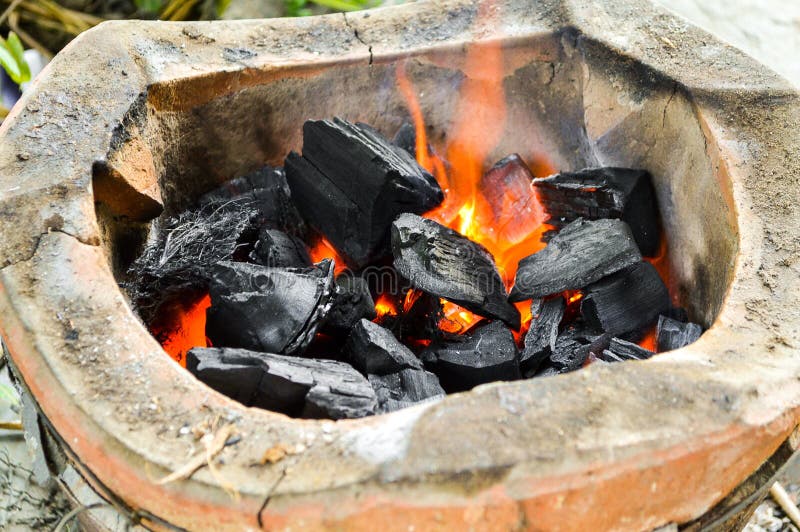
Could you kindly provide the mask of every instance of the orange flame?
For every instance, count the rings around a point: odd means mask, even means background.
[[[378,315],[378,320],[386,316],[398,316],[398,311],[395,303],[389,295],[385,294],[381,294],[375,303],[375,308]]]
[[[320,238],[309,250],[309,254],[313,262],[316,263],[325,259],[334,259],[334,272],[337,275],[347,268],[346,267],[344,260],[329,241],[323,237]]]
[[[493,256],[504,283],[509,289],[513,283],[519,260],[542,249],[541,235],[551,227],[543,223],[545,215],[531,185],[525,187],[522,193],[529,195],[528,202],[531,206],[527,213],[508,212],[510,221],[516,225],[513,238],[508,238],[508,232],[495,231],[492,205],[482,189],[483,172],[494,162],[490,160],[493,151],[500,141],[506,124],[506,99],[503,85],[504,69],[502,48],[498,43],[474,45],[468,50],[463,70],[465,76],[456,108],[455,121],[445,146],[447,165],[430,149],[419,98],[406,72],[404,63],[398,63],[396,71],[398,89],[404,97],[415,127],[417,160],[420,165],[434,175],[445,193],[443,204],[424,215],[483,245]],[[443,301],[445,320],[456,323],[448,329],[456,328],[465,331],[482,318],[450,302]],[[530,320],[529,303],[517,304],[522,314],[523,323]],[[550,165],[539,161],[536,169],[547,174],[553,169]],[[509,202],[504,198],[502,208],[509,209]]]
[[[172,313],[170,317],[171,322],[158,327],[152,327],[155,338],[162,338],[162,348],[175,360],[185,367],[186,363],[186,352],[195,347],[206,347],[210,345],[205,333],[206,319],[206,311],[211,305],[210,295],[206,294],[181,311]]]

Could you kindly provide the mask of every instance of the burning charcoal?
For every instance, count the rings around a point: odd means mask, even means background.
[[[438,205],[444,198],[442,191],[433,177],[419,166],[409,153],[392,145],[369,127],[353,124],[336,118],[332,121],[307,121],[304,126],[303,155],[291,153],[286,160],[287,178],[296,204],[307,221],[328,239],[345,258],[349,266],[359,268],[387,254],[388,230],[393,220],[403,212],[423,213]]]
[[[520,261],[510,299],[515,302],[535,297],[541,297],[567,290],[581,289],[609,275],[641,261],[642,257],[626,224],[618,220],[603,220],[589,221],[578,219],[565,227],[554,237],[544,249]]]
[[[555,225],[562,225],[580,218],[595,220],[605,218],[614,218],[621,219],[627,223],[643,255],[652,257],[658,252],[660,238],[659,227],[659,213],[650,174],[643,170],[616,168],[595,168],[572,173],[562,173],[550,177],[534,180],[534,185],[550,216],[549,222]]]
[[[348,273],[343,273],[336,278],[335,285],[335,291],[332,305],[325,322],[322,327],[323,332],[330,332],[334,334],[349,332],[362,318],[373,321],[377,316],[374,303],[366,280],[360,277],[356,277]]]
[[[563,334],[556,339],[554,347],[550,356],[550,365],[560,369],[563,373],[573,371],[581,368],[589,357],[590,349],[588,344],[583,343],[576,337],[569,334]]]
[[[304,223],[291,198],[291,194],[283,168],[264,167],[244,176],[229,181],[200,197],[199,202],[201,206],[212,205],[224,211],[246,207],[254,209],[258,212],[257,221],[260,226],[267,226],[291,232],[302,236],[304,232]]]
[[[469,390],[478,385],[500,380],[509,381],[521,378],[517,348],[511,331],[500,322],[495,321],[478,327],[471,335],[459,337],[457,340],[436,342],[423,352],[421,356],[426,366],[438,376],[443,388],[450,393]]]
[[[311,266],[312,262],[305,244],[298,238],[276,229],[265,227],[260,231],[258,240],[253,251],[250,255],[250,259],[256,263],[270,267],[306,267]]]
[[[406,121],[397,131],[392,141],[394,145],[404,150],[414,157],[416,157],[416,133],[414,125]]]
[[[329,310],[333,289],[333,266],[331,261],[326,260],[313,267],[304,269],[272,268],[244,263],[222,262],[215,266],[210,285],[211,306],[207,312],[206,333],[214,346],[238,347],[274,353],[290,354],[302,351],[312,339],[319,324]]]
[[[694,323],[684,323],[662,315],[658,320],[656,336],[657,351],[662,352],[682,348],[696,341],[702,335],[702,327]]]
[[[187,369],[199,379],[212,388],[248,406],[263,408],[296,417],[336,419],[362,417],[375,413],[377,403],[375,393],[367,380],[353,368],[345,363],[329,360],[310,359],[228,348],[196,348],[189,351],[187,358]]]
[[[385,413],[401,409],[422,401],[442,397],[446,394],[441,386],[437,377],[433,373],[420,369],[405,369],[399,372],[381,376],[375,375],[369,375],[369,381],[376,393],[378,404],[378,412]]]
[[[636,344],[617,338],[612,338],[607,349],[604,350],[599,358],[608,362],[615,362],[629,360],[644,360],[649,358],[655,354],[655,353]]]
[[[532,183],[534,178],[529,169],[519,155],[513,154],[496,163],[482,178],[481,189],[492,210],[493,217],[491,221],[492,227],[498,237],[513,244],[521,242],[530,234],[531,229],[538,226],[545,220],[546,216],[533,190]]]
[[[404,302],[403,310],[400,320],[400,338],[411,337],[418,339],[432,340],[442,337],[442,331],[439,326],[443,316],[443,306],[440,298],[428,294],[419,290],[411,290]]]
[[[658,315],[670,309],[670,299],[668,291],[656,270],[650,263],[642,262],[587,287],[581,306],[581,314],[588,324],[612,335],[624,338],[633,338],[655,322]]]
[[[407,368],[422,369],[422,363],[408,348],[398,341],[390,331],[363,318],[353,329],[345,345],[344,350],[348,361],[357,369],[365,374],[383,375],[400,371]]]
[[[128,273],[131,280],[125,286],[136,308],[145,323],[151,326],[158,317],[161,308],[197,293],[206,291],[212,268],[218,261],[231,260],[243,235],[252,229],[256,211],[251,207],[239,205],[234,208],[220,209],[221,202],[210,203],[200,208],[185,212],[164,222],[162,226],[154,228],[153,232],[156,236],[147,246],[140,257],[132,265]]]
[[[516,330],[520,328],[520,316],[518,311],[507,299],[507,293],[491,255],[484,247],[433,221],[411,214],[402,214],[392,225],[392,248],[394,256],[394,265],[398,272],[410,281],[413,286],[435,296],[444,298],[484,317],[500,319]]]
[[[520,356],[520,368],[524,374],[535,372],[539,365],[546,360],[554,349],[558,333],[559,324],[564,314],[566,307],[565,299],[560,296],[554,299],[546,300],[539,299],[532,301],[531,310],[532,317],[529,328],[524,340],[524,347]]]

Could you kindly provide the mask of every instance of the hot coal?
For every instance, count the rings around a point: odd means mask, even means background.
[[[404,150],[414,157],[416,157],[416,133],[414,125],[410,122],[406,122],[399,128],[392,139],[392,143],[396,146]]]
[[[593,220],[608,218],[619,218],[627,223],[643,255],[652,257],[658,252],[660,239],[659,218],[658,206],[650,174],[644,170],[606,167],[602,168],[587,169],[577,172],[567,172],[544,178],[534,180],[534,185],[550,216],[549,223],[560,226],[580,218]]]
[[[307,121],[304,126],[303,155],[292,153],[286,159],[286,173],[294,201],[306,220],[329,240],[344,257],[350,267],[360,268],[388,253],[388,231],[393,220],[402,212],[423,213],[442,203],[444,196],[434,177],[420,167],[410,153],[393,145],[369,127],[335,118],[334,120]]]
[[[162,306],[186,298],[187,294],[206,292],[212,268],[217,262],[231,259],[238,248],[245,233],[252,230],[257,211],[252,207],[239,204],[222,209],[222,202],[208,202],[202,207],[184,212],[163,222],[152,231],[156,238],[148,243],[140,257],[131,265],[128,275],[131,280],[124,284],[143,321],[149,325],[156,319]]]
[[[443,306],[439,298],[418,290],[414,290],[412,296],[405,299],[403,312],[399,322],[400,329],[399,337],[404,338],[409,337],[428,340],[437,339],[443,335],[439,325],[443,317]]]
[[[187,369],[200,380],[216,390],[246,405],[264,408],[296,417],[341,419],[367,416],[376,413],[377,401],[373,388],[365,378],[350,366],[342,362],[286,356],[231,348],[196,348],[189,351],[187,358]]]
[[[510,300],[517,301],[559,293],[563,291],[581,289],[609,275],[641,261],[641,255],[627,225],[623,221],[610,219],[591,221],[579,219],[566,226],[550,241],[544,249],[525,258],[520,262]]]
[[[485,248],[454,231],[435,222],[412,214],[401,214],[392,225],[391,240],[395,267],[414,287],[457,304],[481,316],[502,320],[515,329],[520,328],[520,316],[518,310],[507,300],[507,292],[495,265],[492,255]]]
[[[654,324],[658,316],[670,308],[670,296],[664,283],[653,266],[645,261],[639,263],[587,287],[581,305],[581,312],[584,319],[590,326],[600,329],[614,336],[629,339],[638,337],[642,331]]]
[[[612,338],[607,349],[604,350],[599,358],[607,362],[616,362],[630,360],[644,360],[652,357],[655,353],[636,344],[628,341],[617,338]]]
[[[557,369],[562,373],[574,371],[583,367],[592,352],[598,350],[598,342],[604,342],[601,334],[583,322],[576,322],[565,329],[557,338],[549,358],[549,365]]]
[[[520,368],[523,374],[529,374],[535,371],[549,356],[554,350],[558,333],[558,328],[566,308],[566,304],[564,298],[560,296],[549,300],[537,299],[532,301],[531,308],[532,317],[528,331],[525,336],[523,349],[520,356]]]
[[[266,226],[283,230],[301,236],[305,234],[305,225],[292,200],[290,191],[283,168],[265,166],[249,174],[230,180],[219,187],[201,196],[198,203],[202,206],[212,206],[217,209],[225,210],[236,210],[246,207],[257,211],[256,220],[259,226]]]
[[[335,281],[335,288],[331,308],[322,327],[322,331],[334,334],[347,334],[361,319],[374,320],[377,316],[375,305],[366,280],[346,272],[337,277]]]
[[[270,267],[293,267],[298,268],[311,266],[312,262],[305,244],[302,240],[295,236],[273,228],[264,227],[260,230],[258,240],[250,256],[252,262]]]
[[[220,262],[214,268],[210,283],[211,306],[207,312],[206,333],[214,346],[236,347],[274,353],[287,354],[302,352],[312,339],[319,325],[329,310],[333,291],[333,263],[326,259],[313,267],[301,269],[283,268],[272,268],[244,263]]]
[[[525,163],[519,155],[513,154],[496,163],[482,178],[482,191],[492,211],[491,225],[498,237],[512,243],[518,243],[524,240],[529,234],[532,227],[536,227],[544,220],[545,216],[533,190],[532,184],[534,177]]]
[[[700,325],[693,323],[684,323],[662,315],[658,320],[656,336],[656,340],[658,352],[668,351],[684,347],[696,341],[701,335],[703,331]]]
[[[462,336],[455,340],[435,342],[420,355],[426,366],[439,377],[442,387],[449,393],[467,391],[478,385],[495,381],[508,381],[520,379],[519,358],[517,348],[511,331],[498,320],[478,327],[472,334]]]
[[[445,391],[441,386],[436,375],[422,369],[405,369],[398,372],[385,375],[369,375],[368,379],[376,393],[378,404],[378,412],[383,413],[398,410],[420,402],[445,396]]]
[[[404,369],[422,369],[422,362],[387,329],[363,318],[352,330],[344,348],[347,361],[364,374],[384,375],[398,372]]]

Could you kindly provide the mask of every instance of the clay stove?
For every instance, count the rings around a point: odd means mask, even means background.
[[[84,35],[57,57],[2,126],[0,149],[4,235],[0,325],[14,371],[31,401],[31,433],[41,432],[50,468],[79,501],[84,482],[132,519],[154,528],[422,527],[647,529],[674,523],[708,526],[727,522],[759,494],[740,490],[705,514],[757,469],[781,462],[799,417],[798,174],[800,99],[794,89],[754,61],[661,10],[634,2],[613,5],[564,1],[499,2],[480,11],[472,2],[451,1],[308,19],[180,24],[109,23]],[[115,279],[130,262],[153,217],[174,211],[216,184],[266,162],[275,163],[299,143],[300,126],[306,118],[339,115],[394,131],[409,112],[396,82],[396,62],[404,60],[433,139],[446,137],[454,115],[452,91],[464,74],[466,48],[497,45],[502,46],[507,118],[496,148],[498,154],[538,149],[562,170],[602,165],[644,168],[652,173],[682,303],[708,331],[695,345],[642,362],[618,364],[545,379],[494,384],[392,414],[342,422],[303,421],[243,407],[208,389],[170,360],[132,312]],[[168,484],[156,482],[185,465],[198,445],[190,429],[221,422],[234,425],[239,438],[219,454],[222,464]],[[278,460],[261,460],[275,446],[292,450]]]

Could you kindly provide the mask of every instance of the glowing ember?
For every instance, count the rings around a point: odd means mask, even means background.
[[[324,237],[320,237],[316,244],[310,247],[309,252],[311,259],[315,263],[325,259],[334,259],[334,270],[337,275],[346,269],[345,262],[335,249]]]
[[[386,294],[381,294],[378,298],[375,304],[375,308],[378,315],[377,321],[386,316],[397,316],[398,312],[395,304],[391,297]]]
[[[153,327],[153,334],[161,340],[162,348],[175,360],[185,367],[186,352],[195,347],[206,347],[210,345],[205,333],[206,319],[206,311],[211,305],[210,295],[205,295],[179,312],[172,313],[170,323],[166,323],[159,327]]]

